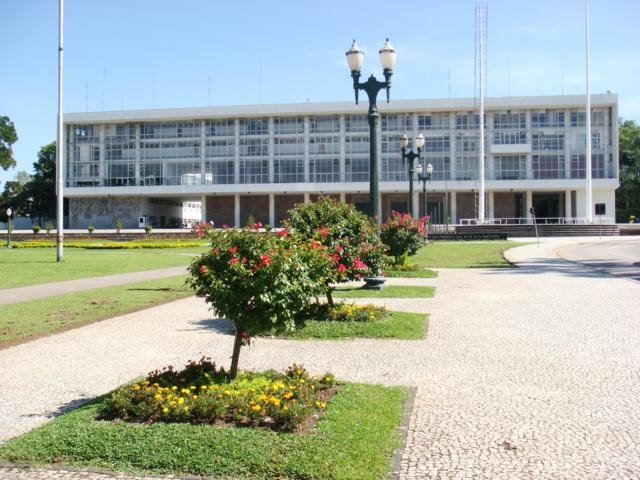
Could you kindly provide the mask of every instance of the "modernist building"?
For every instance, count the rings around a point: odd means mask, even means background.
[[[136,227],[138,218],[145,215],[155,227],[175,224],[180,220],[183,202],[202,202],[202,220],[213,220],[216,224],[243,225],[250,215],[258,221],[277,226],[296,203],[312,200],[321,194],[331,195],[365,209],[368,203],[369,139],[366,106],[338,102],[145,110],[66,114],[65,137],[67,146],[65,195],[69,200],[69,223],[71,228],[113,227],[116,218],[123,219],[126,227]],[[605,209],[605,215],[613,218],[618,175],[617,95],[613,94],[592,95],[592,149],[593,205],[585,206],[585,164],[586,138],[584,96],[507,97],[487,99],[485,123],[486,218],[514,219],[527,217],[530,206],[535,206],[538,217],[574,219],[586,216],[586,209]],[[397,100],[381,105],[380,187],[383,218],[392,210],[407,211],[408,173],[401,160],[398,138],[405,130],[411,139],[422,132],[426,139],[420,163],[433,165],[432,183],[428,184],[428,209],[433,221],[454,223],[478,217],[479,123],[473,99]],[[415,189],[414,203],[423,215],[421,187]]]

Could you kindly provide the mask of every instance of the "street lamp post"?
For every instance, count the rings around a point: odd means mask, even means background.
[[[427,216],[428,214],[428,203],[426,186],[427,180],[430,184],[433,170],[433,166],[429,163],[423,173],[423,169],[422,165],[418,165],[415,169],[418,175],[418,181],[422,182],[423,190],[424,211],[424,215]]]
[[[402,154],[403,166],[406,158],[408,167],[409,189],[409,215],[414,218],[413,193],[414,167],[414,160],[416,159],[420,160],[420,154],[425,142],[424,136],[420,133],[415,139],[415,145],[417,153],[411,150],[407,153],[406,150],[409,140],[407,134],[403,133],[400,139],[400,146]],[[419,164],[418,167],[422,168]]]
[[[369,100],[368,118],[370,130],[370,166],[369,170],[370,180],[369,196],[370,196],[369,208],[370,217],[379,224],[381,220],[381,215],[379,197],[379,171],[378,148],[379,143],[378,134],[379,115],[376,104],[377,96],[380,90],[385,89],[388,104],[393,70],[396,59],[396,52],[387,39],[383,47],[379,52],[380,61],[382,65],[385,82],[380,82],[372,74],[365,83],[360,83],[361,70],[364,59],[364,52],[359,48],[354,38],[352,46],[346,53],[348,65],[353,79],[353,86],[356,104],[358,104],[359,96],[359,90],[365,91]]]
[[[7,235],[6,248],[10,248],[11,244],[11,228],[12,230],[11,216],[13,212],[11,208],[9,208],[11,207],[7,208],[5,212],[7,216]]]

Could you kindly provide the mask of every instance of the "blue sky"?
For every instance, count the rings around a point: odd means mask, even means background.
[[[313,2],[309,1],[119,0],[65,0],[65,62],[64,111],[79,112],[86,111],[88,82],[88,111],[203,106],[209,104],[209,74],[212,79],[212,105],[224,105],[316,101],[352,101],[353,93],[344,55],[354,37],[366,53],[363,75],[381,74],[377,53],[387,35],[399,53],[393,79],[392,99],[449,97],[449,71],[452,97],[473,97],[474,33],[474,0],[373,2],[361,0]],[[548,1],[488,0],[488,94],[492,96],[584,93],[584,0]],[[7,115],[14,121],[20,140],[13,146],[19,169],[30,171],[39,147],[55,139],[57,99],[57,0],[6,0],[2,2],[0,23],[3,39],[0,49],[0,115]],[[621,117],[640,121],[640,68],[639,41],[640,3],[636,0],[591,0],[591,37],[592,93],[604,93],[608,88],[619,94]],[[13,178],[16,171],[0,172],[0,182]]]

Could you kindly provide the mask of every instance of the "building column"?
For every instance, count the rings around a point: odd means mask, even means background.
[[[99,180],[101,185],[108,185],[108,178],[107,172],[105,167],[106,149],[106,136],[105,125],[103,124],[99,126],[99,167],[98,172]],[[89,161],[93,162],[93,145],[89,153]]]
[[[269,193],[268,196],[268,221],[269,225],[274,226],[275,224],[275,194],[273,193]]]
[[[530,211],[533,205],[532,200],[532,191],[528,190],[526,192],[526,201],[525,199],[526,205],[526,210],[525,215],[527,219],[527,223],[532,223],[532,220]]]
[[[308,116],[303,117],[304,145],[304,162],[303,166],[304,174],[304,182],[309,184],[310,180],[310,120]],[[305,202],[308,202],[307,198],[305,196]]]
[[[304,192],[304,203],[310,203],[310,196],[309,192]]]
[[[200,219],[201,223],[203,223],[207,222],[207,199],[206,195],[202,195],[200,200],[201,204],[201,212]]]
[[[140,125],[138,122],[135,127],[135,161],[134,165],[135,185],[137,186],[142,185],[140,164],[141,160],[141,130]]]
[[[450,194],[450,203],[451,217],[451,221],[454,225],[458,223],[457,208],[457,192],[455,191],[451,191]]]
[[[489,191],[487,192],[488,196],[488,212],[490,220],[495,218],[495,208],[494,197],[494,193],[493,191]]]
[[[234,193],[234,223],[236,228],[240,228],[240,198],[240,194],[236,193],[235,195]]]
[[[413,192],[413,196],[412,201],[413,210],[414,211],[410,212],[413,218],[418,218],[420,209],[420,190],[419,188],[415,188]]]
[[[207,184],[206,177],[206,133],[207,135],[206,126],[206,120],[201,120],[200,145],[200,184]]]
[[[274,155],[274,118],[270,117],[268,120],[268,180],[270,184],[274,183],[275,174]],[[273,224],[271,221],[270,223],[272,226]]]
[[[565,196],[564,200],[565,206],[565,221],[568,222],[571,220],[572,214],[572,207],[571,190],[565,190]]]
[[[234,121],[234,184],[240,184],[240,140],[240,124],[239,119],[236,118]],[[239,226],[239,215],[238,220],[236,226]],[[239,203],[237,211],[239,212]]]
[[[339,140],[340,138],[339,155],[339,176],[340,182],[345,182],[346,174],[345,162],[346,150],[346,131],[345,116],[341,114],[340,119],[340,133]]]

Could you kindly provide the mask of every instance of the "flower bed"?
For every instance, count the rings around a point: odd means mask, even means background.
[[[245,426],[256,426],[281,431],[293,431],[311,415],[321,413],[326,406],[326,402],[335,390],[333,376],[329,374],[322,376],[311,377],[303,366],[294,364],[282,373],[271,371],[263,373],[241,372],[233,381],[227,382],[227,373],[223,368],[219,368],[208,358],[203,357],[199,362],[190,361],[185,369],[177,371],[171,366],[152,372],[141,382],[119,388],[105,400],[101,418],[108,419],[120,419],[136,422],[177,422],[214,424],[223,423]]]
[[[310,305],[299,316],[299,320],[312,319],[318,321],[360,322],[374,322],[379,321],[387,317],[388,313],[385,307],[377,307],[371,304],[363,305],[358,305],[350,303],[341,303],[332,305],[315,303]]]

